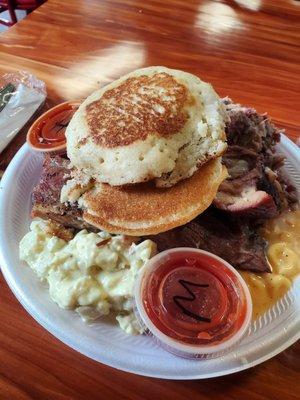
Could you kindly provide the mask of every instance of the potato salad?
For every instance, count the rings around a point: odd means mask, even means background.
[[[20,258],[28,263],[40,280],[48,282],[50,295],[53,301],[57,303],[59,307],[76,310],[85,321],[89,322],[113,312],[121,328],[128,334],[137,334],[142,333],[142,329],[135,317],[133,311],[133,291],[135,279],[139,269],[156,253],[156,244],[150,240],[145,240],[137,244],[138,239],[122,235],[112,236],[106,232],[90,233],[85,230],[80,231],[68,241],[56,236],[51,229],[51,223],[43,220],[35,220],[31,223],[30,230],[23,238],[20,243]]]

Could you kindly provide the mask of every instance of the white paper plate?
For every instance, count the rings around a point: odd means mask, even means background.
[[[214,377],[240,371],[260,363],[274,356],[292,344],[299,338],[300,324],[300,279],[295,281],[292,289],[271,309],[259,319],[253,322],[246,336],[234,351],[220,358],[207,360],[193,360],[176,357],[162,350],[150,336],[128,336],[118,327],[102,322],[88,326],[84,324],[75,312],[63,310],[50,300],[47,289],[37,278],[29,267],[19,261],[18,252],[18,244],[23,235],[28,231],[30,222],[31,192],[34,186],[38,182],[42,161],[41,156],[24,145],[11,162],[0,184],[0,263],[5,278],[13,292],[28,312],[44,327],[56,337],[72,348],[85,355],[100,362],[125,371],[147,376],[172,379],[194,379]],[[285,153],[288,158],[286,169],[300,192],[299,168],[300,164],[299,149],[284,135],[279,150]]]

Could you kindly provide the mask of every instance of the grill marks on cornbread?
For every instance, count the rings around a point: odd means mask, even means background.
[[[186,87],[178,82],[170,75],[166,73],[158,73],[152,76],[148,76],[144,75],[128,79],[115,88],[105,92],[100,99],[89,104],[86,108],[86,117],[91,136],[95,144],[110,148],[129,145],[138,140],[145,140],[149,134],[156,134],[163,137],[174,134],[180,131],[185,124],[188,118],[187,112],[183,109],[187,102],[193,102],[195,99],[188,99],[188,95]]]

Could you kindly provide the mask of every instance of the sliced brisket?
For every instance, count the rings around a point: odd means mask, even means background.
[[[32,196],[34,204],[41,204],[54,205],[58,209],[65,210],[65,205],[59,202],[61,189],[64,184],[70,177],[69,160],[64,158],[60,156],[56,156],[52,157],[49,155],[45,155],[43,165],[42,172],[38,186],[35,187]]]
[[[69,160],[59,156],[52,157],[46,154],[44,160],[41,177],[38,185],[34,189],[32,196],[33,207],[32,208],[32,217],[38,217],[46,219],[50,219],[55,221],[66,227],[70,227],[78,229],[88,228],[91,226],[82,220],[82,211],[75,205],[69,205],[60,202],[60,195],[61,189],[65,183],[70,177]]]
[[[270,268],[265,256],[266,241],[259,235],[256,228],[243,220],[239,218],[234,218],[212,208],[209,209],[194,220],[184,226],[176,228],[171,231],[162,233],[151,237],[157,244],[160,251],[176,247],[192,247],[199,248],[214,253],[227,261],[235,267],[241,269],[263,272],[269,272]]]

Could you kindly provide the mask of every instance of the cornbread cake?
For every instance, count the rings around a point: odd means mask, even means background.
[[[79,200],[79,206],[83,211],[83,221],[111,233],[119,233],[134,236],[140,236],[156,234],[187,223],[200,214],[211,204],[216,195],[219,185],[227,176],[227,172],[219,157],[206,163],[191,177],[181,181],[176,185],[169,188],[157,188],[152,181],[143,184],[117,187],[106,184],[97,184],[93,189],[84,193]]]
[[[133,184],[154,180],[156,187],[171,187],[181,180],[189,177],[206,162],[221,155],[226,149],[224,126],[226,120],[224,107],[211,85],[188,73],[163,67],[150,67],[137,70],[96,91],[85,100],[74,115],[66,131],[68,156],[74,169],[97,182],[106,183],[112,186]]]

